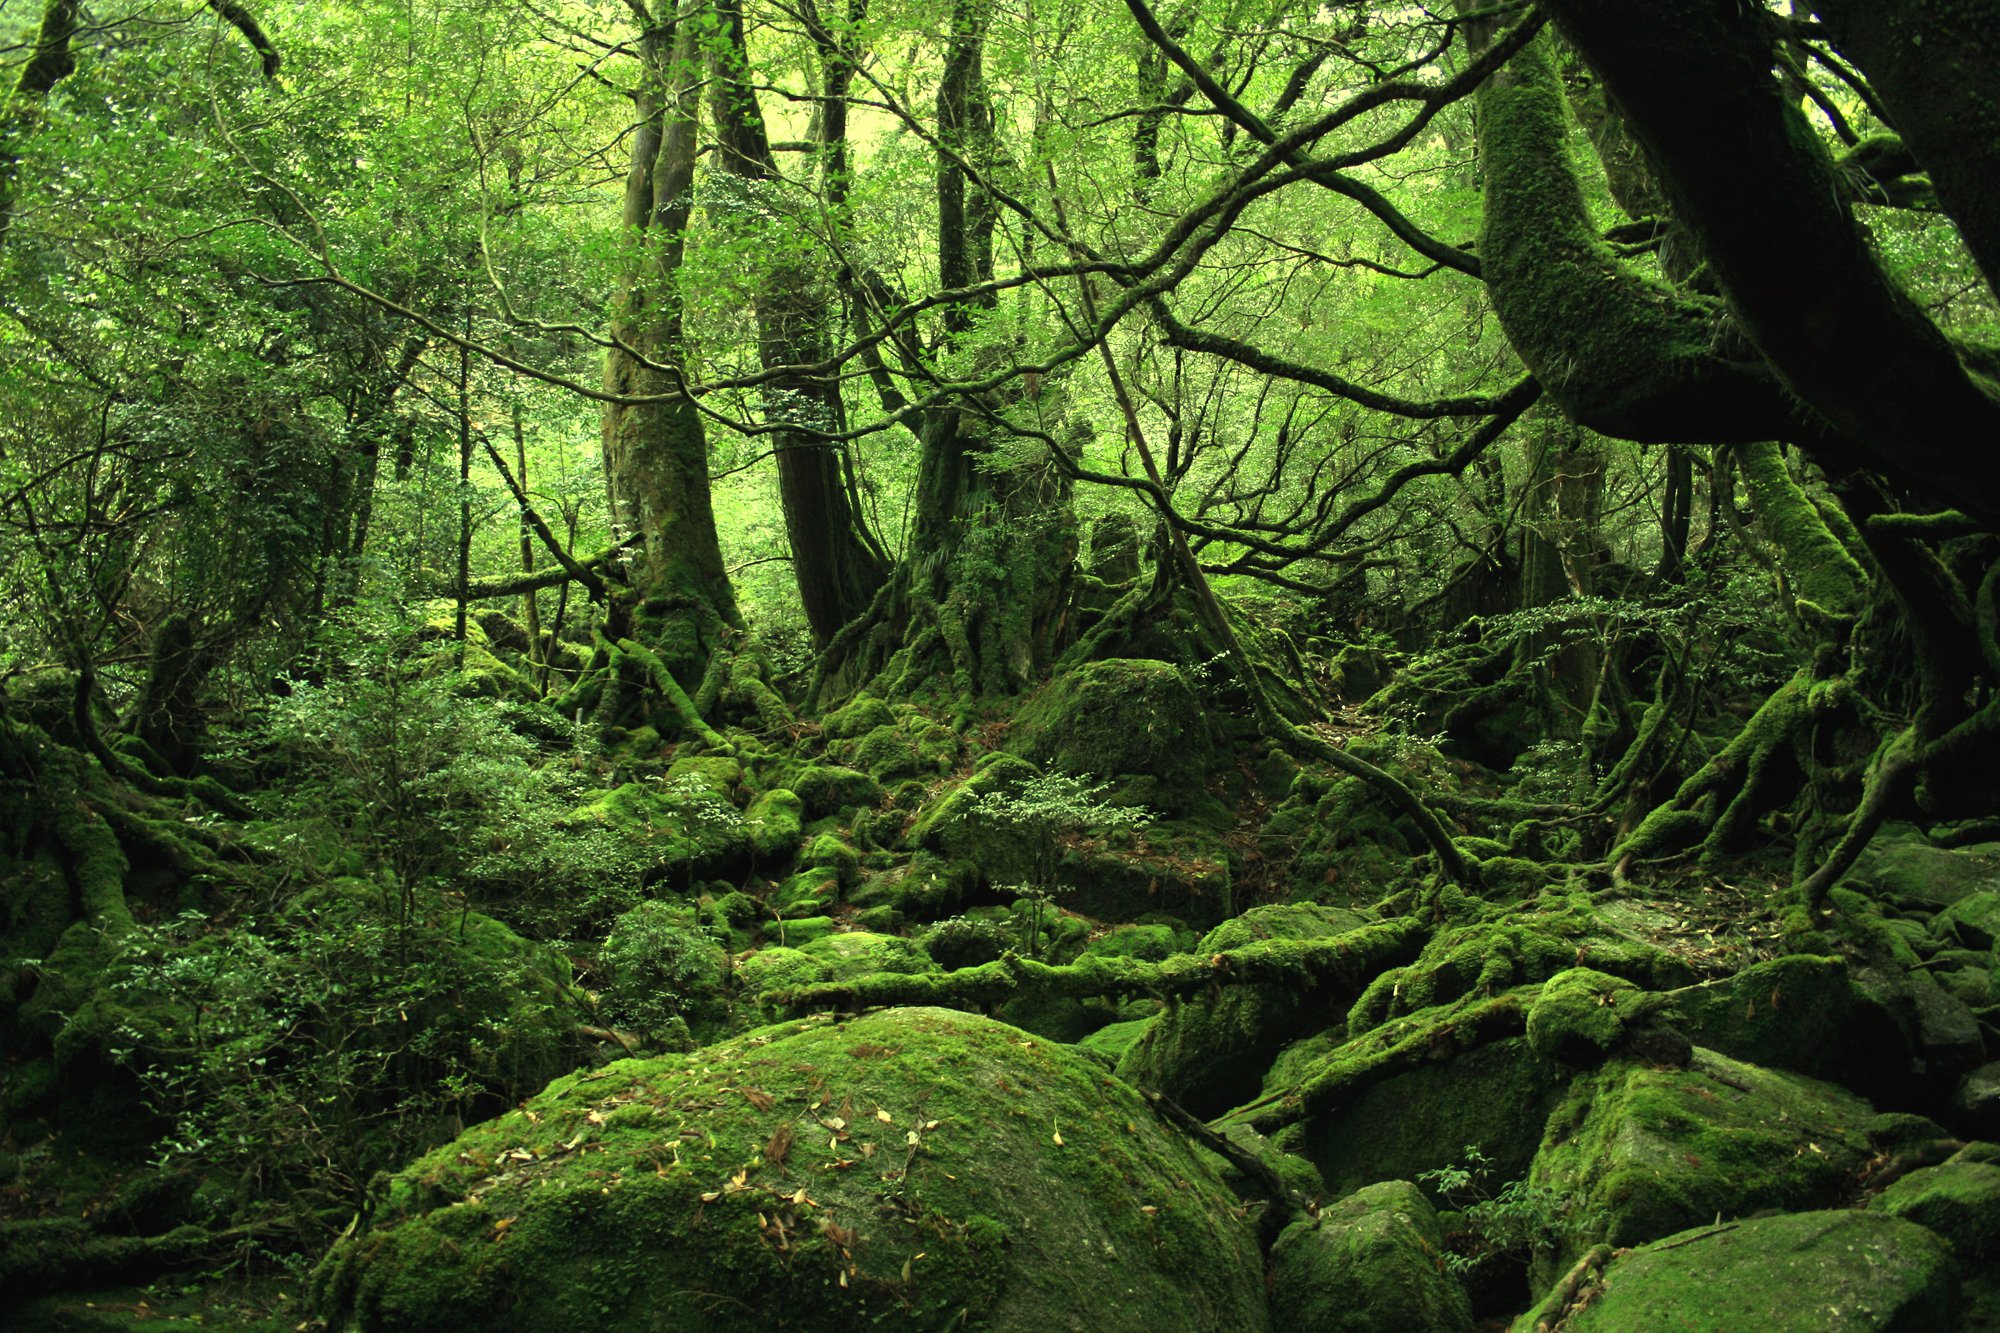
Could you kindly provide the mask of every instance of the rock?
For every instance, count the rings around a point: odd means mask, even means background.
[[[1936,916],[1932,923],[1933,932],[1941,936],[1948,932],[1969,948],[1991,951],[2000,940],[2000,892],[1982,891],[1967,896]]]
[[[313,1278],[314,1303],[332,1328],[351,1333],[537,1333],[551,1329],[598,1333],[966,1326],[1018,1333],[1264,1330],[1268,1325],[1259,1246],[1209,1165],[1132,1091],[1082,1055],[985,1018],[937,1009],[893,1009],[838,1023],[821,1017],[764,1029],[690,1055],[626,1061],[557,1081],[523,1108],[475,1128],[393,1177],[372,1217],[336,1246]]]
[[[858,879],[860,867],[860,855],[836,835],[824,833],[816,837],[799,856],[801,866],[834,873],[843,887],[851,887]]]
[[[1445,1247],[1442,1229],[1430,1203],[1416,1186],[1404,1180],[1371,1185],[1323,1210],[1317,1219],[1296,1221],[1281,1234],[1271,1253],[1271,1311],[1276,1326],[1297,1333],[1465,1333],[1472,1328],[1471,1308],[1462,1285],[1439,1263]]]
[[[1192,996],[1160,1013],[1120,1062],[1119,1073],[1128,1081],[1166,1093],[1197,1115],[1211,1117],[1255,1097],[1264,1072],[1288,1042],[1337,1020],[1340,1007],[1332,997],[1296,994],[1274,985],[1223,987],[1217,994]],[[1306,904],[1258,907],[1211,930],[1193,949],[1198,955],[1222,952],[1260,940],[1330,938],[1367,924],[1358,912]]]
[[[1842,882],[1875,896],[1895,900],[1906,905],[1924,905],[1933,909],[1948,907],[1979,891],[2000,890],[2000,848],[1989,846],[1949,850],[1931,845],[1913,825],[1889,825],[1879,832]]]
[[[1008,750],[1050,770],[1108,779],[1135,777],[1151,781],[1121,784],[1119,795],[1173,815],[1187,812],[1203,792],[1210,746],[1201,701],[1177,668],[1166,662],[1143,659],[1110,659],[1089,663],[1056,677],[1019,710],[1008,738]]]
[[[802,946],[800,951],[831,966],[833,980],[846,980],[875,973],[919,974],[937,971],[937,966],[917,942],[904,938],[857,931],[827,935]]]
[[[1528,1179],[1572,1201],[1573,1248],[1601,1239],[1617,1246],[1637,1245],[1718,1217],[1740,1216],[1766,1208],[1810,1208],[1839,1202],[1855,1171],[1874,1153],[1866,1130],[1874,1113],[1864,1101],[1833,1085],[1742,1063],[1699,1049],[1689,1069],[1662,1069],[1620,1061],[1578,1081],[1551,1116]]]
[[[1305,1124],[1303,1148],[1336,1195],[1382,1180],[1409,1179],[1462,1162],[1468,1144],[1491,1159],[1491,1178],[1499,1183],[1524,1177],[1541,1141],[1545,1122],[1575,1075],[1572,1069],[1536,1053],[1524,1038],[1509,1038],[1388,1078],[1362,1091],[1334,1113]]]
[[[1906,978],[1908,994],[1920,1048],[1929,1068],[1942,1071],[1964,1070],[1978,1064],[1985,1051],[1977,1017],[1965,1003],[1946,990],[1926,971],[1910,971]]]
[[[2000,1060],[1980,1066],[1969,1072],[1959,1084],[1952,1098],[1952,1109],[1964,1117],[1976,1133],[2000,1139]]]
[[[1530,1046],[1542,1055],[1571,1065],[1590,1067],[1600,1064],[1624,1039],[1627,1026],[1643,1016],[1649,995],[1631,982],[1579,966],[1547,979],[1527,1015],[1527,1036]]]
[[[798,948],[773,946],[758,951],[738,962],[736,972],[741,988],[752,996],[821,982],[832,979],[833,969],[829,963]]]
[[[966,779],[949,788],[922,812],[909,830],[907,842],[953,861],[973,865],[984,882],[1005,884],[1026,882],[1034,873],[1033,853],[1017,830],[979,809],[979,798],[985,794],[1010,792],[1039,775],[1035,766],[1002,751],[983,758]]]
[[[1702,1330],[1711,1333],[1938,1333],[1957,1328],[1955,1266],[1945,1243],[1921,1227],[1890,1217],[1847,1210],[1766,1217],[1688,1230],[1614,1259],[1586,1300],[1564,1303],[1555,1294],[1513,1324],[1514,1333],[1529,1333],[1558,1324],[1567,1333],[1649,1333],[1653,1330]]]
[[[1871,1209],[1921,1225],[1945,1238],[1962,1261],[1989,1260],[2000,1256],[2000,1165],[1954,1159],[1938,1166],[1915,1170],[1895,1181],[1870,1204]]]
[[[849,809],[873,809],[881,804],[885,794],[882,785],[868,774],[849,768],[831,764],[810,766],[798,773],[791,784],[804,804],[807,814],[814,819],[834,815]]]
[[[762,793],[751,803],[744,817],[752,850],[761,862],[781,862],[796,851],[802,840],[804,805],[802,799],[792,791],[779,788]]]
[[[895,726],[896,718],[888,704],[872,695],[862,693],[857,695],[846,704],[824,718],[821,725],[821,734],[828,739],[840,740],[858,738],[882,726]]]
[[[1894,1014],[1855,987],[1843,958],[1791,955],[1751,966],[1727,978],[1672,992],[1669,1000],[1682,1028],[1699,1044],[1745,1062],[1868,1087],[1905,1080],[1911,1051]]]

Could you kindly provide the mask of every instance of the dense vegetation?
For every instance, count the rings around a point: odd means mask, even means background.
[[[1435,5],[1149,0],[351,0],[0,0],[0,1318],[11,1328],[643,1329],[913,1327],[1356,1330],[2000,1327],[2000,764],[2000,17],[1964,0],[1451,0]]]

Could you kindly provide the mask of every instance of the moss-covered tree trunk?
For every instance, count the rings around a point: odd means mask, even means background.
[[[637,40],[646,79],[635,97],[638,113],[622,216],[629,252],[626,273],[614,298],[613,336],[621,346],[607,353],[604,382],[607,390],[631,400],[607,405],[602,414],[602,438],[611,510],[616,526],[643,539],[629,577],[630,594],[612,599],[608,641],[640,640],[688,694],[697,694],[724,636],[741,622],[723,561],[711,503],[707,441],[699,410],[684,390],[680,278],[694,177],[700,60],[692,22],[648,28]],[[635,671],[625,685],[642,689],[659,682],[650,671]]]

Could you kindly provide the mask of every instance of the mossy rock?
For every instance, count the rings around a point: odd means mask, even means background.
[[[1469,1144],[1491,1159],[1491,1178],[1501,1182],[1524,1177],[1541,1141],[1544,1124],[1575,1076],[1570,1068],[1536,1053],[1524,1038],[1507,1038],[1389,1078],[1365,1088],[1335,1111],[1304,1124],[1300,1145],[1336,1195],[1384,1180],[1411,1179],[1461,1163]]]
[[[1445,1251],[1443,1230],[1430,1203],[1416,1186],[1404,1180],[1371,1185],[1323,1209],[1317,1218],[1296,1221],[1280,1235],[1270,1254],[1272,1322],[1295,1333],[1469,1333],[1473,1316],[1465,1289],[1438,1261]]]
[[[895,725],[878,726],[856,740],[837,744],[835,752],[843,761],[885,783],[940,771],[939,766],[922,755],[914,741]]]
[[[1530,1046],[1540,1054],[1571,1065],[1594,1068],[1622,1043],[1628,1026],[1643,1019],[1651,1009],[1650,995],[1629,981],[1582,967],[1566,970],[1547,980],[1527,1014],[1527,1035]]]
[[[1989,845],[1951,850],[1932,845],[1915,826],[1890,824],[1877,834],[1841,883],[1867,894],[1903,905],[1922,905],[1934,910],[1951,906],[1975,893],[2000,889],[2000,846]]]
[[[334,1248],[313,1279],[314,1302],[333,1328],[351,1333],[618,1331],[973,1327],[997,1330],[1257,1330],[1268,1326],[1257,1243],[1212,1171],[1182,1137],[1163,1127],[1136,1094],[1077,1053],[985,1018],[934,1009],[896,1009],[842,1023],[816,1018],[765,1029],[692,1055],[619,1063],[556,1083],[524,1108],[470,1131],[394,1177],[372,1218]]]
[[[804,803],[808,816],[815,818],[839,814],[850,809],[873,809],[881,804],[885,795],[883,785],[867,773],[837,765],[812,765],[801,770],[793,777],[791,785]]]
[[[1937,1166],[1916,1170],[1898,1179],[1870,1204],[1872,1210],[1919,1224],[1945,1238],[1962,1261],[1973,1262],[2000,1259],[2000,1164],[1954,1159]]]
[[[946,859],[975,867],[980,882],[1006,884],[1027,882],[1034,873],[1033,853],[1017,830],[979,809],[981,795],[1012,792],[1040,774],[1033,765],[1001,751],[982,758],[967,778],[948,787],[927,805],[909,829],[907,840],[911,845],[934,853]]]
[[[1131,775],[1157,779],[1148,789],[1146,803],[1171,813],[1184,813],[1203,790],[1211,744],[1200,699],[1177,668],[1167,662],[1138,659],[1111,659],[1087,663],[1054,679],[1017,712],[1007,743],[1009,750],[1051,770],[1108,779]]]
[[[822,735],[831,740],[856,739],[882,726],[894,727],[896,720],[895,714],[886,702],[863,692],[823,719],[821,726]]]
[[[1233,907],[1233,882],[1228,848],[1213,831],[1189,821],[1154,821],[1135,833],[1120,831],[1107,838],[1088,840],[1065,851],[1058,870],[1067,906],[1100,920],[1127,920],[1153,912],[1167,913],[1200,925],[1213,925],[1229,917]]]
[[[1832,1085],[1735,1061],[1707,1049],[1697,1049],[1693,1064],[1682,1070],[1621,1061],[1580,1079],[1551,1117],[1530,1180],[1572,1200],[1579,1246],[1598,1239],[1619,1246],[1637,1245],[1718,1217],[1743,1216],[1767,1208],[1798,1209],[1836,1204],[1852,1184],[1855,1171],[1874,1154],[1866,1128],[1874,1114],[1864,1101]]]
[[[1952,1110],[1964,1119],[1977,1134],[2000,1139],[2000,1061],[1994,1061],[1969,1071],[1954,1090],[1951,1100]]]
[[[652,878],[678,884],[717,875],[746,861],[751,853],[750,831],[729,804],[726,793],[734,788],[721,782],[721,772],[701,761],[685,760],[674,765],[676,774],[662,780],[632,782],[595,794],[587,803],[569,813],[563,821],[571,825],[600,824],[626,836],[652,854],[657,867]],[[718,761],[737,768],[733,760]]]
[[[794,947],[772,946],[756,951],[736,963],[736,973],[740,989],[753,996],[817,983],[833,978],[833,968],[827,961]]]
[[[1730,977],[1673,992],[1668,998],[1678,1024],[1698,1044],[1751,1063],[1846,1083],[1868,1091],[1905,1080],[1912,1051],[1893,1013],[1856,988],[1843,958],[1790,955],[1748,967]]]
[[[1636,1333],[1640,1330],[1692,1330],[1704,1333],[1927,1333],[1958,1328],[1955,1266],[1945,1243],[1923,1228],[1891,1217],[1848,1211],[1821,1211],[1759,1218],[1685,1231],[1615,1258],[1596,1285],[1565,1314],[1555,1296],[1514,1322],[1514,1333],[1535,1333],[1559,1320],[1564,1333]]]
[[[815,915],[784,919],[766,927],[766,936],[780,947],[803,948],[834,933],[835,923],[830,915]]]
[[[799,859],[801,866],[830,872],[836,875],[843,888],[852,887],[859,877],[860,855],[838,836],[830,833],[821,833],[801,853]]]
[[[1948,934],[1968,948],[1979,950],[1993,950],[2000,941],[2000,892],[1983,890],[1968,895],[1939,914],[1932,922],[1932,932],[1941,937]]]
[[[1304,1033],[1337,1021],[1342,1006],[1329,996],[1295,992],[1272,985],[1241,985],[1187,999],[1162,1011],[1120,1061],[1119,1074],[1129,1081],[1166,1093],[1198,1115],[1213,1116],[1255,1097],[1266,1069],[1286,1046]],[[1262,940],[1331,938],[1358,928],[1367,920],[1353,911],[1307,904],[1261,906],[1214,928],[1194,947],[1197,955],[1221,952]]]
[[[1112,1022],[1081,1038],[1076,1044],[1082,1050],[1090,1053],[1100,1059],[1107,1069],[1114,1069],[1129,1049],[1141,1036],[1147,1025],[1146,1019]]]
[[[1180,951],[1176,933],[1171,926],[1160,924],[1145,924],[1119,927],[1089,943],[1083,951],[1084,956],[1128,958],[1158,962]]]
[[[744,815],[750,846],[760,862],[767,863],[781,861],[796,852],[803,838],[804,800],[794,792],[781,787],[760,794],[754,799]]]
[[[744,773],[740,761],[725,755],[688,755],[675,759],[670,765],[664,780],[668,786],[684,786],[689,789],[704,788],[716,797],[733,802],[737,800],[744,781]]]
[[[920,974],[938,971],[937,965],[916,941],[900,937],[854,931],[827,935],[801,947],[804,953],[827,964],[832,970],[831,980],[846,980],[875,973]]]
[[[830,869],[806,869],[789,876],[773,890],[772,900],[780,914],[786,916],[816,913],[832,906],[840,900],[840,879],[838,873]]]

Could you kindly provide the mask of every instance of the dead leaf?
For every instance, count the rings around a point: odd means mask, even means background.
[[[773,1098],[767,1093],[757,1088],[746,1087],[739,1090],[744,1097],[757,1110],[761,1112],[767,1112],[774,1108],[775,1103]]]
[[[788,1156],[794,1140],[794,1132],[790,1121],[776,1126],[763,1149],[763,1156],[765,1161],[774,1165],[782,1164]]]

